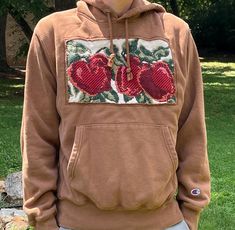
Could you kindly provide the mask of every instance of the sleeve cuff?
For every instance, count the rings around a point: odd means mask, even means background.
[[[198,230],[198,226],[199,222],[200,214],[201,211],[193,210],[183,205],[182,207],[181,205],[181,211],[184,217],[184,218],[190,229],[191,230]]]
[[[53,230],[59,230],[59,226],[58,226],[55,218],[53,217],[52,217],[44,221],[42,221],[36,222],[36,225],[34,226],[34,230],[43,230],[47,229],[50,230],[48,229]]]

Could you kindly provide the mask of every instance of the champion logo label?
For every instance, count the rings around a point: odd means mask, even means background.
[[[196,196],[200,195],[200,189],[199,188],[195,188],[191,190],[191,194],[194,196]]]

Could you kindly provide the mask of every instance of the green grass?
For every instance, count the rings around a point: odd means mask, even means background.
[[[211,202],[201,215],[200,224],[200,230],[231,230],[235,228],[235,153],[235,109],[234,105],[235,99],[235,62],[220,62],[208,60],[202,60],[203,77],[204,85],[206,119],[208,142],[208,152],[210,163],[212,182],[212,197]]]
[[[235,98],[235,62],[228,59],[218,59],[217,61],[212,59],[203,59],[202,61],[205,101],[206,119],[208,142],[208,151],[210,163],[212,183],[212,197],[211,202],[202,213],[200,219],[199,230],[231,230],[235,228],[235,159],[234,155],[235,151]],[[22,113],[22,106],[23,98],[22,94],[23,86],[23,80],[18,79],[6,80],[0,79],[0,145],[0,177],[4,177],[11,172],[21,170],[21,159],[19,141],[20,126]],[[20,92],[17,94],[14,92]]]
[[[0,78],[0,178],[5,177],[9,173],[21,170],[21,156],[19,142],[20,144],[19,135],[21,123],[22,111],[23,98],[22,94],[24,81],[21,79],[4,79]]]

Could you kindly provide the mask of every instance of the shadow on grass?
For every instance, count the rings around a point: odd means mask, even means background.
[[[235,63],[235,53],[232,51],[219,51],[215,49],[207,49],[203,48],[205,49],[198,49],[200,58],[200,60],[202,63],[207,62],[215,62],[226,63],[230,62]]]
[[[212,184],[211,193],[211,201],[208,207],[202,213],[199,226],[199,230],[230,230],[234,229],[235,223],[235,211],[234,213],[235,197],[234,189],[235,183],[233,178],[234,164],[234,143],[233,138],[235,135],[235,109],[234,105],[235,97],[235,63],[231,63],[231,58],[229,63],[224,63],[227,61],[219,62],[217,57],[215,61],[206,62],[202,62],[203,77],[205,98],[205,103],[206,121],[208,141],[208,153],[210,164]]]
[[[204,56],[206,57],[200,57],[200,60],[202,63],[207,62],[214,62],[229,63],[234,63],[235,61],[235,55],[233,56],[220,56],[208,57]]]
[[[4,98],[6,99],[10,97],[18,96],[22,97],[24,93],[24,86],[25,80],[21,78],[0,78],[0,98]]]

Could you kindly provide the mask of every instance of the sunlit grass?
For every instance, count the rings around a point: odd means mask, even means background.
[[[230,62],[202,61],[203,78],[204,84],[206,118],[208,142],[208,153],[210,162],[212,181],[212,196],[210,205],[205,209],[201,216],[200,226],[199,230],[230,230],[234,229],[235,223],[235,141],[235,109],[234,105],[235,99],[235,62]]]
[[[0,178],[5,176],[9,173],[21,170],[21,158],[19,142],[19,134],[20,130],[22,113],[23,95],[24,79],[2,79],[1,77],[0,82]]]

